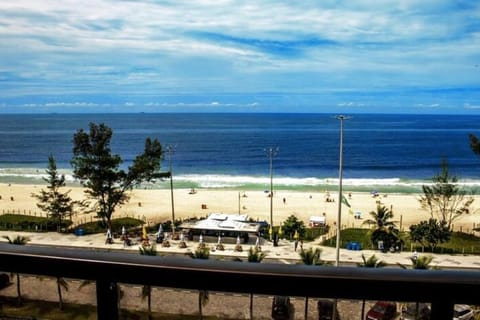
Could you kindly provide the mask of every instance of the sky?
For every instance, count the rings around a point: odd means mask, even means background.
[[[463,0],[381,1],[366,0],[350,1],[278,1],[176,0],[170,1],[72,0],[17,0],[0,2],[0,113],[73,112],[279,112],[480,114],[480,1]]]

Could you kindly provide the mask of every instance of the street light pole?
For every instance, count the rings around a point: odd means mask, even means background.
[[[337,224],[336,247],[336,255],[335,266],[337,267],[339,266],[340,246],[341,219],[341,209],[343,197],[342,190],[343,166],[343,121],[349,119],[348,117],[341,115],[337,116],[336,115],[336,119],[340,120],[340,132],[339,155],[339,188],[338,209]],[[333,320],[336,320],[337,306],[337,300],[336,298],[333,307]]]
[[[172,154],[173,154],[175,150],[174,151],[175,146],[171,145],[168,145],[166,149],[167,149],[169,160],[169,165],[170,181],[171,201],[172,221],[172,235],[174,238],[175,234],[175,222],[174,203],[173,184],[173,179],[172,160]]]
[[[274,156],[278,153],[278,147],[276,148],[270,147],[268,150],[269,161],[270,181],[270,229],[274,228],[273,227],[273,160]],[[270,237],[272,236],[270,233]]]
[[[340,114],[336,119],[340,120],[340,132],[339,155],[339,186],[338,209],[337,224],[336,247],[336,255],[335,266],[339,266],[340,246],[340,242],[341,220],[341,213],[343,196],[342,191],[343,166],[343,124],[344,120],[348,120],[349,118]]]

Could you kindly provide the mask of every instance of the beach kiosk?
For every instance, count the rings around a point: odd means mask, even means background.
[[[309,220],[309,226],[312,227],[318,227],[325,226],[326,224],[326,217],[324,216],[311,216]]]
[[[184,222],[178,227],[189,236],[190,240],[199,239],[201,234],[204,241],[215,242],[220,235],[223,241],[234,243],[239,236],[243,240],[243,243],[248,243],[250,238],[255,242],[261,227],[261,222],[249,221],[248,215],[217,213],[212,213],[205,219],[194,221]]]

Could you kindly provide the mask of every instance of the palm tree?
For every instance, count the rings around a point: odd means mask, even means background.
[[[146,298],[147,298],[148,314],[148,319],[151,319],[151,286],[149,285],[144,285],[142,288],[142,300]],[[151,244],[153,245],[142,245],[139,247],[139,251],[140,255],[144,255],[155,256],[157,255],[157,252],[155,244]]]
[[[370,268],[381,268],[386,266],[386,264],[384,261],[377,259],[378,258],[374,254],[367,259],[362,253],[362,258],[363,262],[361,263],[357,263],[358,268],[359,267]],[[362,302],[361,319],[365,318],[364,317],[365,305],[365,300],[364,298]]]
[[[423,255],[425,256],[411,257],[409,258],[412,264],[412,269],[422,270],[439,269],[438,267],[430,265],[433,260],[433,256],[427,255],[428,256]],[[404,269],[408,269],[407,267],[399,263],[398,264],[399,266]]]
[[[376,211],[371,211],[370,214],[372,218],[373,219],[367,219],[361,224],[365,224],[374,225],[379,229],[387,229],[392,226],[395,226],[395,223],[388,220],[393,219],[393,212],[389,209],[384,206],[378,205]]]
[[[319,247],[314,250],[311,246],[308,250],[306,250],[302,248],[299,253],[302,262],[306,265],[316,265],[318,266],[331,264],[329,263],[321,260],[320,256],[322,251]],[[304,315],[306,320],[308,317],[308,308],[309,298],[307,295],[305,298],[305,311]]]
[[[306,265],[327,265],[331,263],[321,260],[320,256],[322,251],[320,248],[316,248],[314,251],[312,247],[311,246],[308,250],[302,249],[301,249],[299,253],[302,263]]]
[[[31,240],[27,237],[18,235],[14,238],[10,238],[9,236],[3,236],[3,238],[7,240],[9,244],[18,245],[24,245]],[[20,280],[20,274],[16,272],[17,292],[17,304],[20,306],[22,303],[21,289]]]
[[[378,245],[378,241],[383,241],[388,248],[392,245],[398,240],[399,236],[399,232],[394,221],[390,221],[394,216],[391,210],[384,206],[378,205],[376,211],[371,211],[370,213],[371,219],[366,220],[361,224],[367,224],[376,228],[372,233],[371,238],[372,243]]]
[[[362,253],[362,257],[363,263],[357,263],[358,268],[359,267],[374,268],[379,268],[384,267],[387,265],[386,264],[383,260],[379,260],[374,254],[367,259],[366,259],[364,255]]]
[[[248,262],[257,263],[261,263],[261,262],[266,256],[266,254],[258,249],[258,247],[250,247],[247,258]],[[250,293],[250,319],[253,319],[253,293]]]
[[[200,243],[194,253],[188,253],[189,256],[194,259],[209,259],[210,251],[208,247],[206,247],[204,243]],[[199,310],[199,319],[202,320],[203,318],[203,307],[208,303],[209,295],[208,291],[206,290],[199,290],[199,298],[198,302]]]

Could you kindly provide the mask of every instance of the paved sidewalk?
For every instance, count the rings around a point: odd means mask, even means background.
[[[105,235],[100,234],[76,236],[75,234],[62,234],[54,232],[43,233],[29,232],[0,231],[0,241],[6,242],[3,236],[14,237],[18,235],[26,236],[30,239],[29,244],[63,246],[104,249],[111,250],[124,250],[134,253],[138,252],[139,243],[126,247],[120,239],[114,239],[114,244],[105,244]],[[374,254],[389,265],[394,265],[401,264],[407,267],[411,265],[410,257],[412,256],[412,252],[405,251],[400,253],[384,253],[372,250],[349,250],[342,248],[340,251],[340,265],[356,265],[356,263],[362,262],[362,254],[367,258]],[[471,269],[480,270],[480,256],[476,255],[465,255],[437,254],[423,253],[419,252],[418,255],[430,255],[434,256],[431,266],[437,266],[441,268],[456,269]],[[299,253],[300,247],[295,252],[293,242],[285,240],[279,240],[279,246],[275,247],[269,242],[265,241],[261,247],[262,251],[267,254],[266,259],[269,260],[273,259],[285,263],[296,263],[300,261]],[[225,250],[214,250],[216,243],[206,243],[211,249],[211,256],[236,257],[246,260],[248,249],[254,244],[242,244],[243,252],[237,252],[234,250],[235,244],[224,244]],[[163,247],[158,243],[156,251],[160,254],[167,254],[171,253],[180,254],[184,254],[197,248],[199,242],[187,241],[187,248],[183,249],[178,246],[179,241],[169,240],[171,247]],[[331,247],[319,246],[315,242],[304,243],[303,247],[307,249],[312,246],[322,248],[321,259],[325,261],[335,262],[336,258],[336,249]],[[155,239],[155,234],[150,234],[149,237],[153,243]]]

